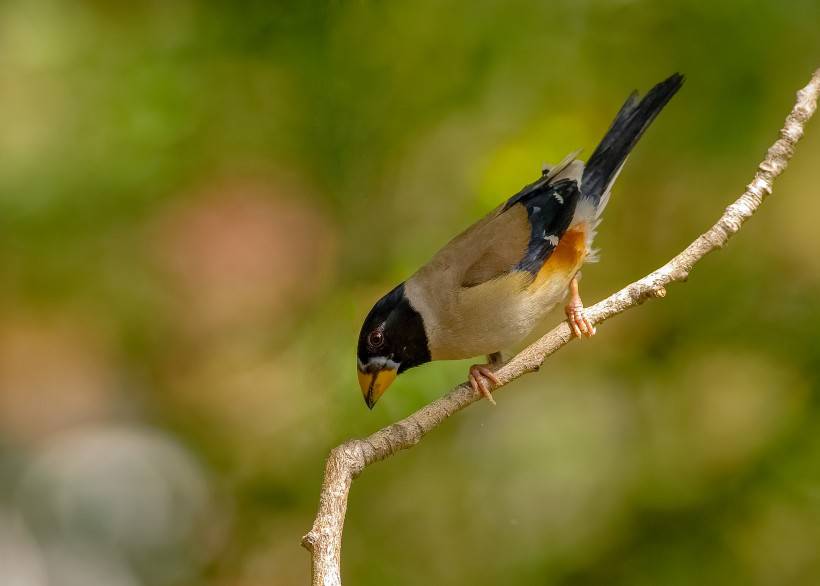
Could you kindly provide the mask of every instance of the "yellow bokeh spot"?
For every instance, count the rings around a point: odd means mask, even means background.
[[[474,188],[477,195],[476,204],[485,211],[493,208],[515,193],[528,183],[536,180],[540,175],[543,164],[554,165],[573,151],[588,145],[592,137],[586,125],[579,117],[567,115],[547,115],[527,125],[520,133],[501,145],[482,162],[482,172],[475,175],[480,183]]]

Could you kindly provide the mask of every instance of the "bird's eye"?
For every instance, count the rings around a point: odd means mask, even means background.
[[[384,341],[384,334],[379,330],[374,330],[369,334],[368,339],[368,344],[374,349],[378,349],[383,345]]]

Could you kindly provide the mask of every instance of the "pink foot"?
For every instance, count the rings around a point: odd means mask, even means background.
[[[497,404],[496,403],[491,393],[491,389],[495,386],[500,386],[500,382],[494,373],[488,367],[488,365],[472,365],[469,370],[469,375],[468,379],[472,388],[475,392],[479,393],[493,405]]]
[[[597,330],[586,316],[581,298],[580,297],[577,278],[573,278],[570,284],[570,302],[566,305],[565,310],[569,324],[574,335],[581,339],[583,335],[588,338],[596,334]]]

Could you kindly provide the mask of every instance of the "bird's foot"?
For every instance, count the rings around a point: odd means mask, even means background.
[[[578,285],[578,278],[574,277],[570,284],[570,302],[566,305],[565,310],[571,330],[576,337],[581,338],[584,336],[590,338],[598,332],[586,315],[582,301],[580,297]]]
[[[480,394],[489,401],[492,405],[496,404],[491,392],[492,387],[500,386],[500,382],[492,370],[487,367],[490,365],[472,365],[469,370],[469,376],[468,378],[470,385],[475,392]]]
[[[565,308],[565,312],[567,316],[570,327],[575,336],[579,338],[585,337],[589,338],[596,334],[597,330],[592,324],[586,315],[582,302],[568,304]]]
[[[565,312],[567,316],[570,327],[575,336],[579,338],[585,337],[589,338],[596,334],[597,330],[586,316],[583,305],[580,303],[575,304],[568,304],[565,308]]]

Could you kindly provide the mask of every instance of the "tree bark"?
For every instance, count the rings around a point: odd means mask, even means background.
[[[311,531],[302,538],[302,544],[312,555],[312,585],[317,586],[341,586],[340,565],[341,543],[349,490],[353,480],[369,465],[389,457],[401,450],[413,447],[429,432],[449,417],[481,398],[467,383],[463,383],[446,394],[407,417],[362,439],[353,439],[334,448],[327,459],[318,512]],[[774,179],[784,171],[804,130],[804,126],[814,113],[820,91],[820,69],[817,69],[807,86],[798,92],[795,105],[786,119],[778,140],[769,148],[752,181],[740,197],[729,206],[714,225],[663,266],[587,309],[587,314],[593,324],[598,324],[652,298],[664,298],[668,285],[686,280],[695,264],[712,251],[724,246],[771,193]],[[545,359],[571,341],[573,337],[567,322],[562,322],[537,341],[520,352],[495,373],[502,384],[494,392],[526,373],[538,370]]]

